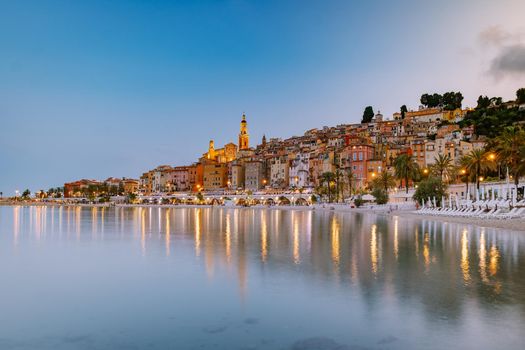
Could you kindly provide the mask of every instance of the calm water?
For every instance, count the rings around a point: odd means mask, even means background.
[[[368,214],[242,209],[213,209],[0,207],[0,349],[367,349],[523,349],[525,345],[525,270],[525,235],[475,227]]]

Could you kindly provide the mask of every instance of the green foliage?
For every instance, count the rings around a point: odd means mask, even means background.
[[[332,201],[332,188],[334,187],[336,178],[336,174],[332,172],[326,172],[322,174],[321,174],[320,178],[321,188],[324,184],[326,187],[326,192],[328,196],[328,202],[331,203]]]
[[[501,97],[494,97],[490,98],[486,96],[479,96],[475,110],[469,111],[463,120],[458,124],[462,128],[466,126],[474,126],[476,135],[483,135],[492,138],[497,137],[506,127],[514,125],[519,122],[525,121],[525,111],[520,111],[518,107],[509,108],[503,104]]]
[[[318,202],[317,196],[313,195],[311,195],[310,199],[313,204],[314,202],[314,204]]]
[[[377,187],[373,189],[373,190],[371,193],[375,198],[377,204],[384,204],[388,203],[389,198],[388,194],[383,188]]]
[[[516,91],[517,100],[516,98],[516,102],[520,104],[521,104],[525,103],[525,88],[521,88]]]
[[[519,178],[525,174],[525,131],[523,128],[515,126],[511,126],[504,129],[500,135],[494,140],[494,149],[497,155],[497,159],[508,166],[509,170],[513,176],[516,185],[518,184]]]
[[[419,183],[415,193],[413,199],[419,203],[426,201],[430,198],[436,198],[437,205],[440,205],[441,199],[446,195],[447,187],[445,183],[438,178],[434,177],[429,178],[424,180]]]
[[[127,199],[129,203],[134,203],[136,201],[137,197],[138,196],[134,193],[130,193],[127,195]]]
[[[409,180],[416,181],[419,179],[420,175],[419,165],[413,156],[408,154],[399,154],[394,161],[395,175],[400,180],[404,180],[406,189],[406,193],[408,193],[409,185]]]
[[[376,189],[378,188],[383,190],[387,193],[390,188],[392,188],[396,186],[396,182],[395,178],[391,173],[387,171],[384,171],[378,175],[370,184],[372,189]]]
[[[447,92],[442,95],[436,93],[432,94],[423,94],[420,99],[421,104],[429,108],[441,107],[445,110],[454,110],[462,107],[463,96],[461,92]]]
[[[203,202],[204,201],[204,197],[202,193],[200,192],[198,192],[196,196],[196,197],[199,202]]]
[[[446,155],[440,154],[434,159],[434,163],[431,167],[431,170],[434,175],[443,180],[444,177],[449,178],[452,172],[453,167],[453,163],[452,160],[449,155]]]
[[[475,180],[476,184],[476,188],[479,189],[480,176],[485,175],[486,172],[495,168],[495,162],[489,158],[488,153],[483,149],[474,149],[468,154],[464,156],[460,159],[460,163],[466,170],[469,175],[471,180]]]
[[[374,113],[372,106],[367,106],[364,111],[362,121],[361,123],[370,123],[372,120],[375,114]]]
[[[361,195],[357,196],[354,200],[354,204],[357,208],[361,207],[364,203],[364,201]]]
[[[406,112],[408,112],[407,106],[405,105],[403,105],[400,107],[401,119],[405,119]]]
[[[31,191],[29,189],[25,189],[27,190],[24,190],[22,194],[22,198],[24,198],[24,199],[29,197],[31,195]]]

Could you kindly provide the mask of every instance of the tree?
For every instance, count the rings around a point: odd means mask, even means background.
[[[321,174],[320,180],[321,184],[325,184],[326,186],[326,192],[328,196],[328,202],[331,203],[332,199],[331,193],[332,194],[331,188],[335,179],[335,174],[332,172],[323,172],[325,173]]]
[[[200,192],[198,192],[196,196],[197,199],[199,203],[202,203],[204,201],[204,197],[202,193]]]
[[[32,192],[28,189],[24,190],[22,194],[22,198],[26,198],[25,199],[29,197],[31,193]]]
[[[362,121],[361,123],[370,123],[372,120],[375,114],[374,113],[372,106],[367,106],[364,111]]]
[[[451,159],[449,155],[446,155],[440,154],[434,159],[434,163],[431,167],[431,170],[434,175],[439,176],[439,177],[443,182],[443,177],[448,178],[450,178],[450,176],[452,172],[453,164]]]
[[[441,105],[443,100],[443,96],[439,94],[435,93],[431,95],[426,93],[421,96],[420,100],[421,104],[428,108],[432,108],[437,107]]]
[[[414,200],[419,203],[424,202],[428,200],[428,198],[436,198],[437,205],[440,205],[441,200],[446,194],[447,186],[438,178],[434,177],[430,177],[424,180],[419,183],[417,188],[413,197]]]
[[[498,158],[502,163],[506,163],[514,179],[515,185],[518,186],[519,182],[519,177],[525,174],[525,132],[522,128],[515,126],[511,126],[504,129],[502,133],[495,139],[495,145],[494,147]]]
[[[127,198],[128,202],[133,204],[133,202],[134,204],[137,198],[137,195],[134,193],[129,193],[127,196]]]
[[[416,181],[419,177],[419,166],[415,159],[412,155],[408,154],[402,154],[398,155],[394,161],[395,174],[398,179],[405,181],[406,193],[408,193],[409,185],[409,180]]]
[[[382,187],[377,187],[373,189],[371,193],[375,198],[376,203],[379,204],[379,205],[388,203],[389,198],[387,190],[386,192]]]
[[[351,167],[348,167],[346,171],[346,179],[349,195],[349,197],[353,194],[354,190],[354,185],[356,177],[354,173],[353,172]]]
[[[517,101],[520,105],[521,104],[525,103],[525,88],[521,88],[516,91]]]
[[[335,186],[335,201],[338,202],[341,194],[342,188],[341,184],[341,180],[343,177],[343,173],[337,168],[334,174]]]
[[[495,164],[493,160],[489,159],[488,153],[483,149],[473,149],[470,153],[466,155],[461,158],[460,163],[468,172],[471,176],[471,178],[475,176],[476,188],[479,190],[480,177],[487,171],[493,169]]]
[[[372,180],[371,185],[372,189],[376,189],[378,188],[382,190],[386,193],[388,193],[388,190],[396,186],[396,182],[395,178],[391,173],[387,171],[383,171],[383,172],[378,175],[380,176],[378,176]]]
[[[463,96],[461,92],[447,92],[443,95],[441,104],[442,104],[444,110],[454,110],[458,108],[461,108],[462,104]]]
[[[407,107],[406,105],[402,105],[400,108],[401,115],[401,119],[405,119],[405,116],[408,111]]]
[[[358,197],[354,199],[354,205],[358,208],[364,204],[364,201],[361,195],[358,196]]]

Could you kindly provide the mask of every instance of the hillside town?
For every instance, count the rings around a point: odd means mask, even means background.
[[[186,195],[284,194],[288,193],[315,194],[319,200],[337,202],[370,192],[376,187],[382,187],[387,197],[396,193],[398,201],[412,199],[417,182],[436,175],[447,185],[458,184],[455,190],[458,195],[465,197],[469,181],[478,184],[493,175],[492,181],[502,181],[507,176],[520,176],[521,172],[508,174],[508,166],[504,169],[505,160],[492,150],[495,146],[491,141],[494,135],[478,131],[483,128],[484,118],[492,113],[515,113],[515,117],[507,122],[512,127],[519,127],[525,115],[525,103],[522,99],[523,89],[519,89],[515,101],[504,102],[499,98],[479,97],[477,108],[462,108],[462,93],[427,94],[421,95],[421,105],[415,111],[402,106],[399,111],[388,117],[374,112],[371,106],[366,107],[361,122],[306,130],[303,135],[282,139],[263,136],[259,143],[250,138],[248,117],[243,113],[241,117],[237,142],[216,146],[214,140],[209,140],[207,149],[193,164],[160,165],[143,173],[139,179],[111,177],[105,180],[83,179],[67,183],[63,187],[37,193],[40,197],[88,198],[94,200],[100,197],[125,196],[133,202],[142,197],[173,197],[181,194]],[[478,150],[495,166],[483,166],[475,171],[473,165],[465,161]],[[502,130],[509,125],[494,125],[494,127]],[[406,165],[398,164],[403,159]],[[460,184],[467,182],[467,188]]]

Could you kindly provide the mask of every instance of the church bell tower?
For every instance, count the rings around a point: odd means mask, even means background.
[[[239,141],[238,144],[239,150],[244,150],[249,148],[249,136],[247,128],[247,123],[245,114],[243,112],[242,119],[240,125]]]

